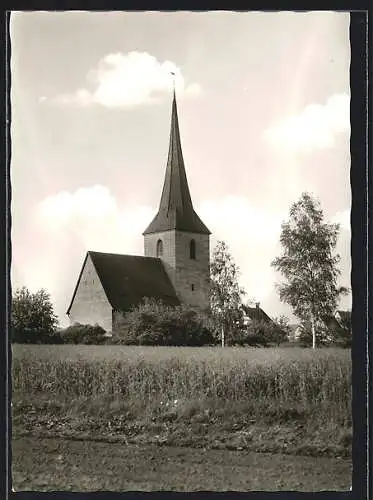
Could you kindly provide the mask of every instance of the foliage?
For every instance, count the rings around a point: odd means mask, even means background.
[[[255,319],[251,321],[246,325],[240,329],[240,332],[236,334],[235,340],[235,344],[240,345],[257,346],[257,347],[261,346],[266,347],[270,345],[277,345],[277,346],[286,341],[288,333],[287,328],[286,318],[280,317],[280,319],[269,322],[262,320],[257,320]]]
[[[337,320],[332,317],[319,322],[316,327],[316,332],[317,342],[319,346],[332,346],[332,345],[344,348],[348,348],[351,347],[352,341],[351,311],[343,311],[341,317]],[[301,333],[299,339],[300,345],[309,347],[308,346],[312,345],[312,331],[310,322],[305,321],[300,324]]]
[[[300,346],[305,347],[309,347],[313,345],[313,338],[312,325],[310,321],[306,320],[301,322],[299,326],[300,334],[298,338],[298,342]],[[328,328],[323,321],[317,321],[315,324],[315,332],[316,342],[318,347],[323,347],[331,344],[331,337],[330,332]]]
[[[294,314],[304,322],[310,322],[313,332],[313,344],[315,347],[316,333],[316,327],[324,317],[333,315],[341,295],[347,293],[347,288],[337,286],[337,280],[340,274],[337,265],[340,259],[339,255],[333,255],[336,246],[339,229],[339,225],[326,223],[319,202],[312,198],[310,194],[304,192],[300,199],[291,206],[289,220],[283,223],[280,241],[283,248],[283,255],[274,259],[271,265],[285,277],[285,282],[278,285],[280,299],[288,304],[293,308]]]
[[[352,318],[351,311],[344,311],[339,320],[339,325],[335,327],[332,331],[333,344],[337,345],[344,348],[349,348],[352,344]]]
[[[70,344],[86,344],[91,345],[104,343],[106,340],[105,334],[105,330],[100,326],[96,324],[95,326],[85,324],[75,323],[60,331],[60,336],[63,343]]]
[[[289,320],[286,316],[282,315],[278,316],[280,317],[275,317],[273,320],[277,328],[275,328],[273,338],[273,342],[278,346],[284,342],[287,342],[289,338],[291,331],[290,327]]]
[[[122,324],[118,325],[115,337],[114,342],[130,345],[152,345],[175,346],[200,346],[214,343],[213,330],[213,325],[209,316],[201,311],[193,309],[184,305],[173,307],[165,305],[162,302],[151,299],[145,299],[140,305],[125,315]]]
[[[222,345],[234,343],[236,337],[240,335],[239,329],[242,322],[243,313],[242,306],[242,297],[245,292],[239,285],[239,269],[229,251],[228,247],[224,241],[218,241],[213,253],[210,267],[211,277],[211,291],[210,300],[212,313],[217,326],[215,331],[222,336]]]
[[[11,321],[11,337],[13,342],[22,343],[59,343],[59,337],[56,331],[58,320],[53,310],[53,306],[51,302],[50,296],[43,288],[35,293],[31,293],[25,286],[16,290],[12,298]]]

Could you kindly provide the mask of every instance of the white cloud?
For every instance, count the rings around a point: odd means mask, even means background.
[[[24,285],[35,291],[43,287],[50,293],[61,324],[68,323],[66,311],[76,283],[85,254],[88,250],[139,255],[143,255],[143,244],[142,233],[154,215],[154,210],[147,206],[123,207],[118,205],[116,200],[107,187],[98,185],[90,187],[82,188],[74,192],[62,192],[49,196],[39,203],[34,214],[32,225],[33,239],[27,248],[16,247],[13,253],[12,268],[12,286],[16,287]]]
[[[238,196],[228,196],[219,200],[203,202],[197,211],[212,233],[211,243],[213,248],[219,239],[226,241],[233,257],[240,268],[241,274],[240,282],[246,291],[249,299],[254,298],[264,303],[274,291],[274,272],[270,264],[275,256],[281,229],[281,224],[285,217],[284,213],[259,210],[244,197]]]
[[[150,207],[142,206],[124,209],[119,206],[107,187],[97,185],[92,187],[78,189],[75,193],[63,192],[48,197],[39,204],[37,210],[37,218],[40,226],[52,235],[63,234],[72,236],[75,244],[79,244],[87,249],[99,251],[128,253],[141,251],[137,241],[154,214]]]
[[[189,96],[194,97],[200,94],[202,88],[196,83],[191,83],[187,85],[179,67],[174,63],[170,61],[159,62],[155,57],[146,52],[131,52],[127,54],[117,53],[109,54],[100,60],[97,67],[88,72],[87,81],[91,89],[81,88],[72,94],[66,94],[55,97],[54,102],[64,105],[71,104],[86,106],[93,104],[99,104],[109,108],[120,107],[128,107],[157,102],[161,93],[170,93],[173,85],[173,78],[171,72],[175,73],[175,87],[179,96]]]
[[[264,134],[264,139],[276,147],[287,150],[303,151],[307,152],[316,149],[324,149],[333,147],[337,136],[343,132],[348,132],[350,129],[350,98],[348,94],[335,94],[328,99],[325,105],[315,104],[308,105],[301,114],[289,117],[267,129]]]

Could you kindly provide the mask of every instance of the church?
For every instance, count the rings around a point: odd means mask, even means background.
[[[125,314],[145,298],[160,300],[169,305],[183,304],[204,309],[209,307],[210,269],[210,231],[194,210],[187,180],[181,145],[175,90],[173,95],[169,149],[163,189],[157,214],[143,233],[144,241],[144,256],[106,253],[87,251],[67,313],[71,323],[98,324],[108,332],[113,332]]]

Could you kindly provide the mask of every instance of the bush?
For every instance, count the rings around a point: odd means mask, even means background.
[[[51,301],[50,296],[45,290],[41,289],[35,293],[31,293],[25,286],[16,290],[12,298],[11,319],[11,338],[13,342],[20,343],[60,343],[59,335],[56,332],[58,321],[54,313]]]
[[[282,330],[281,326],[274,322],[270,323],[262,320],[253,320],[247,325],[241,328],[239,332],[236,333],[235,342],[237,345],[260,346],[265,347],[274,344],[278,345],[286,339],[286,331]]]
[[[147,299],[136,308],[126,314],[122,322],[117,325],[116,332],[112,343],[119,343],[129,345],[150,345],[177,346],[200,346],[214,343],[212,320],[207,314],[182,305],[181,306],[171,307],[159,302]]]
[[[59,332],[62,342],[68,344],[85,344],[87,345],[102,344],[106,341],[105,330],[101,326],[97,325],[85,325],[78,323],[74,323],[74,324]]]

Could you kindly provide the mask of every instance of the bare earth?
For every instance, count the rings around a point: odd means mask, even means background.
[[[29,490],[44,491],[129,491],[193,491],[204,490],[213,491],[288,490],[307,491],[334,490],[348,490],[351,483],[351,460],[339,458],[298,456],[240,451],[171,447],[151,445],[126,445],[119,443],[111,443],[49,438],[45,439],[33,437],[14,437],[12,443],[12,465],[13,487],[15,491]]]

